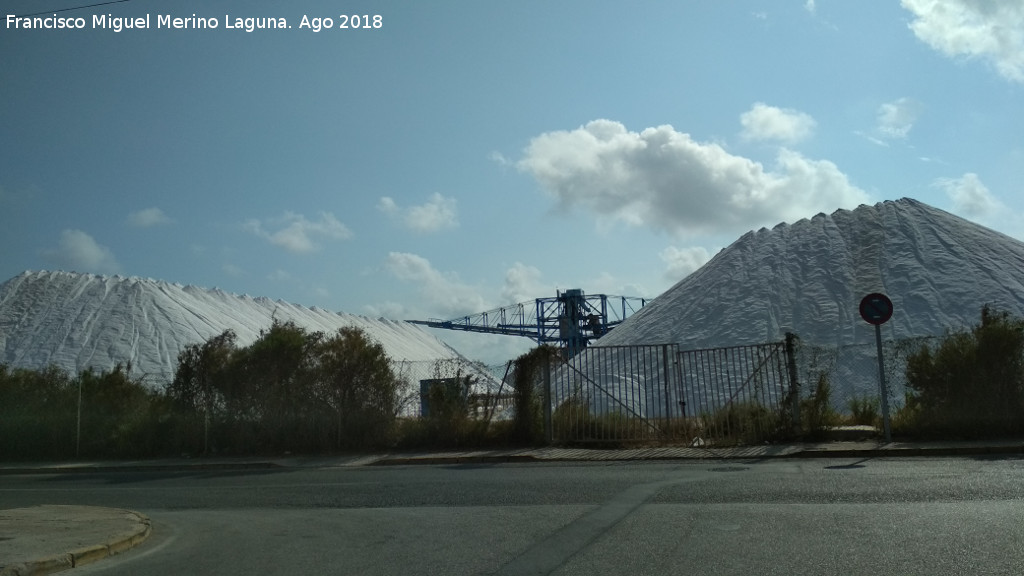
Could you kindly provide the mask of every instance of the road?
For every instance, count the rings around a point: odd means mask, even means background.
[[[149,515],[155,532],[146,544],[121,556],[75,570],[75,575],[182,574],[442,574],[555,575],[668,574],[1024,574],[1024,459],[921,459],[714,461],[470,465],[339,468],[310,467],[252,471],[109,472],[93,474],[0,476],[0,508],[45,504],[78,504],[129,508]]]

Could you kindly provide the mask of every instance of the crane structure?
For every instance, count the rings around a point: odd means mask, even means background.
[[[450,320],[409,320],[409,322],[434,328],[462,331],[519,336],[532,338],[539,344],[555,343],[573,354],[607,333],[646,304],[646,299],[635,297],[612,296],[601,294],[587,296],[581,289],[570,289],[558,292],[554,298],[541,298]]]

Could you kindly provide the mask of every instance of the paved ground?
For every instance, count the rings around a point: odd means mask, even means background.
[[[718,459],[815,458],[861,458],[1003,454],[1024,454],[1024,440],[1004,441],[919,443],[833,442],[815,444],[772,445],[737,448],[667,447],[609,450],[578,448],[549,448],[411,453],[396,453],[334,457],[298,458],[192,459],[24,464],[0,465],[0,474],[48,474],[85,473],[106,470],[221,469],[296,467],[320,467],[462,463],[471,462]],[[0,576],[52,573],[99,560],[126,550],[144,541],[150,534],[149,519],[134,511],[84,506],[40,506],[25,508],[0,510]]]
[[[150,534],[149,518],[133,511],[85,506],[35,506],[37,507],[0,510],[0,576],[48,574],[94,562],[126,550],[144,541]]]

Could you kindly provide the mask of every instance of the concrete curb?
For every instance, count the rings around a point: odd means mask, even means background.
[[[76,464],[49,466],[0,467],[0,475],[51,474],[95,473],[108,472],[182,471],[187,470],[213,471],[218,470],[255,470],[284,469],[282,465],[274,462],[266,461],[258,462],[182,462],[176,463],[98,464]]]
[[[786,450],[733,449],[714,451],[701,449],[699,454],[690,449],[686,454],[649,453],[630,451],[594,451],[588,456],[527,454],[505,455],[494,455],[478,454],[461,456],[451,455],[436,455],[385,457],[368,464],[372,466],[421,465],[493,464],[515,462],[591,462],[729,460],[795,459],[826,459],[923,457],[1024,455],[1024,444],[995,446],[956,446],[849,448],[835,447]]]
[[[140,513],[123,509],[109,509],[114,512],[134,518],[135,526],[130,530],[120,533],[100,544],[73,549],[67,552],[52,555],[10,565],[0,566],[0,576],[36,576],[50,574],[93,563],[126,551],[142,543],[150,536],[152,531],[150,518]]]
[[[790,458],[796,459],[973,456],[1024,454],[1024,441],[985,444],[981,443],[920,444],[900,443],[885,444],[873,442],[832,442],[804,445],[769,445],[728,448],[692,447],[663,447],[632,449],[550,448],[480,451],[390,454],[371,455],[339,459],[330,457],[302,459],[290,459],[197,461],[193,460],[119,463],[115,462],[82,464],[0,467],[0,475],[29,474],[65,474],[119,472],[177,472],[231,470],[284,470],[295,468],[419,465],[451,465],[521,463],[722,460],[756,460]]]
[[[797,458],[869,458],[892,457],[926,457],[1007,455],[1020,454],[1024,455],[1024,444],[1020,445],[990,446],[961,446],[890,448],[864,449],[842,449],[806,450],[793,456]]]

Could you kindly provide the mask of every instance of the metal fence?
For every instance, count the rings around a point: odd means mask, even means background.
[[[817,382],[822,379],[830,385],[830,405],[837,414],[850,414],[851,401],[879,398],[877,353],[875,343],[841,346],[813,345],[790,336],[787,340],[754,345],[682,351],[677,344],[589,347],[568,358],[552,359],[537,384],[543,396],[542,406],[546,439],[560,443],[615,442],[668,443],[710,446],[760,443],[805,432],[801,404],[814,395]],[[478,418],[505,420],[514,416],[510,365],[489,366],[451,361],[447,363],[401,363],[399,371],[410,377],[445,377],[472,373],[477,383],[469,392],[476,400],[470,403]],[[926,337],[882,342],[890,405],[895,412],[905,401],[907,356],[925,346],[935,346],[938,338]]]
[[[683,415],[676,359],[677,345],[643,345],[636,346],[590,347],[569,358],[551,364],[548,373],[549,391],[545,421],[549,439],[561,442],[670,440],[674,435],[673,424]]]
[[[569,359],[552,365],[549,371],[550,393],[546,418],[549,439],[558,442],[683,442],[695,445],[715,445],[758,442],[777,434],[780,428],[791,429],[799,406],[794,378],[793,348],[784,341],[760,345],[681,351],[675,344],[587,348]]]
[[[464,358],[448,358],[435,360],[415,361],[404,360],[392,361],[392,369],[402,383],[398,392],[399,398],[398,414],[403,417],[414,417],[421,416],[423,401],[421,382],[433,380],[470,376],[473,383],[472,389],[466,391],[472,401],[469,405],[483,407],[500,412],[507,410],[510,400],[506,393],[510,389],[502,385],[503,377],[507,372],[507,364],[491,365],[471,361]]]
[[[681,427],[684,439],[695,445],[750,444],[778,436],[782,431],[792,430],[799,425],[799,392],[795,378],[794,348],[792,340],[764,344],[700,350],[683,351],[679,353],[679,363],[686,409],[685,425]]]
[[[813,392],[814,383],[824,376],[831,387],[831,406],[838,414],[849,414],[851,402],[860,399],[880,399],[877,344],[873,343],[828,346],[800,343],[797,347],[798,378],[803,385],[804,397]],[[882,341],[882,355],[890,407],[895,411],[904,405],[907,391],[906,365],[908,356],[919,351],[923,346],[934,350],[942,338],[931,336]]]

